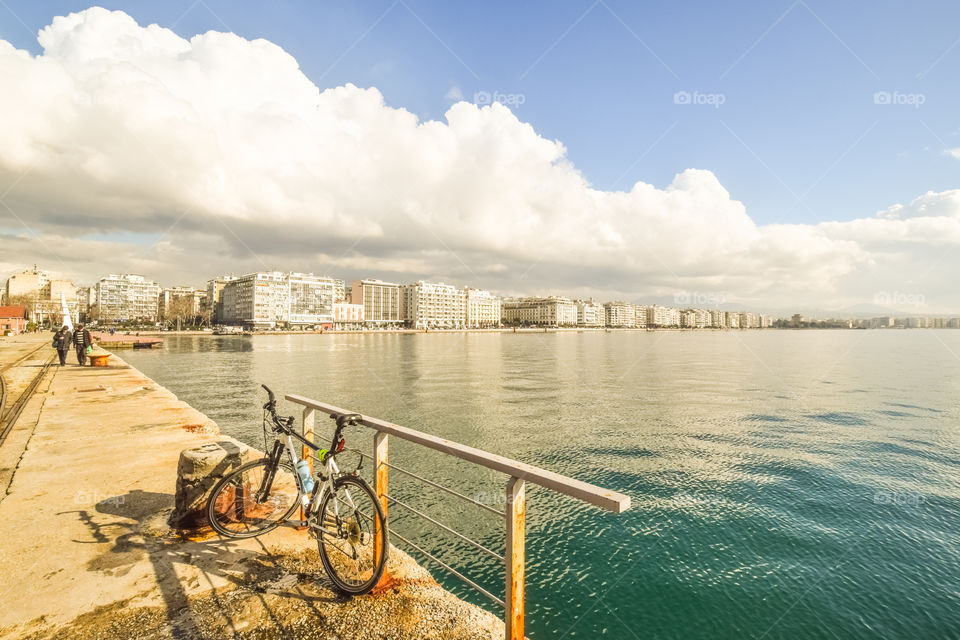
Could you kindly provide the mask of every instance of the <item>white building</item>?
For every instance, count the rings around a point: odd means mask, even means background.
[[[254,328],[274,328],[284,326],[305,327],[321,325],[332,325],[334,321],[333,305],[338,288],[342,289],[342,281],[327,277],[301,273],[267,272],[258,272],[234,278],[224,284],[221,293],[222,316],[220,320],[224,324],[248,326]]]
[[[365,323],[382,325],[399,324],[403,321],[400,315],[400,284],[390,283],[374,279],[354,281],[351,286],[351,303],[363,305],[364,311]]]
[[[620,301],[609,302],[604,304],[605,314],[605,324],[609,327],[636,327],[636,306],[632,304]]]
[[[640,328],[645,328],[647,325],[647,319],[648,311],[646,306],[642,305],[633,305],[634,307],[635,327]]]
[[[222,292],[227,283],[237,279],[232,275],[224,275],[207,281],[206,298],[206,304],[210,314],[211,322],[215,324],[222,323],[224,318],[222,299]]]
[[[502,307],[502,321],[507,324],[550,326],[577,326],[577,305],[567,298],[551,296],[552,297],[535,297],[504,300]]]
[[[496,328],[501,326],[502,306],[502,299],[488,291],[467,287],[465,291],[465,327],[470,328]]]
[[[406,325],[417,329],[434,328],[464,328],[466,321],[466,293],[461,289],[448,284],[419,281],[412,284],[402,286],[400,293],[400,316]]]
[[[647,308],[647,326],[652,327],[673,327],[680,326],[680,310],[675,308],[665,307],[658,305],[652,305]]]
[[[726,316],[726,312],[721,310],[710,310],[710,326],[714,328],[725,328],[727,323]]]
[[[342,280],[310,274],[298,273],[290,273],[287,278],[289,285],[289,314],[288,323],[292,326],[313,326],[334,323],[334,318],[333,306],[338,297],[343,295],[344,284]]]
[[[592,299],[588,301],[580,300],[575,301],[577,308],[577,325],[585,327],[602,327],[606,325],[606,312],[604,306],[595,302]]]
[[[135,320],[154,322],[158,321],[158,306],[160,287],[155,282],[147,280],[142,276],[133,274],[111,274],[99,281],[96,286],[96,296],[99,318],[104,321]]]

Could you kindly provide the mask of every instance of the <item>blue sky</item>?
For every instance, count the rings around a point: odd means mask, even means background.
[[[213,29],[272,40],[294,56],[306,74],[321,88],[347,83],[380,88],[390,106],[403,107],[424,118],[440,118],[451,103],[449,92],[457,86],[468,101],[480,92],[516,97],[515,113],[544,136],[565,143],[569,158],[595,187],[627,189],[638,179],[663,188],[682,169],[710,169],[758,223],[845,220],[862,217],[924,193],[957,187],[960,161],[943,152],[960,146],[960,2],[702,2],[646,3],[609,0],[602,2],[370,2],[342,3],[189,1],[181,2],[101,2],[102,7],[125,10],[141,24],[157,23],[186,37]],[[89,7],[89,3],[7,1],[0,9],[0,38],[38,54],[35,32],[57,16]],[[678,92],[721,95],[722,106],[674,104]],[[898,96],[924,104],[874,104],[878,90]]]

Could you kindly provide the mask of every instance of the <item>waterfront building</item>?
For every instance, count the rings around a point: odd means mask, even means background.
[[[632,304],[620,301],[609,302],[604,304],[605,322],[606,326],[611,327],[632,327],[636,326],[636,306]]]
[[[721,310],[710,310],[710,326],[713,328],[726,328],[726,312]]]
[[[338,297],[343,295],[344,281],[328,277],[301,273],[288,273],[287,278],[289,289],[289,312],[287,321],[290,326],[313,326],[334,323],[333,306]]]
[[[465,327],[470,328],[496,328],[501,326],[502,306],[502,299],[488,291],[466,287],[465,292]]]
[[[726,315],[727,328],[739,328],[739,324],[740,314],[736,312],[728,312]]]
[[[32,296],[39,299],[43,287],[49,283],[49,275],[46,271],[40,270],[35,265],[32,269],[28,269],[10,276],[6,282],[5,289],[4,302],[9,305],[19,298]]]
[[[647,327],[673,327],[680,326],[680,310],[675,308],[665,307],[658,305],[652,305],[647,308]]]
[[[400,285],[373,279],[354,281],[351,286],[351,303],[363,305],[364,309],[365,322],[369,324],[383,325],[398,324],[402,322],[400,314]]]
[[[461,328],[465,327],[466,301],[466,292],[454,286],[441,283],[419,281],[412,284],[402,286],[400,293],[400,317],[407,326],[418,329],[441,328]]]
[[[577,322],[577,305],[567,298],[563,297],[549,296],[551,297],[533,297],[504,300],[502,306],[502,320],[504,324],[550,326],[575,326]]]
[[[595,302],[592,299],[587,301],[581,300],[576,300],[575,303],[577,307],[577,325],[585,327],[602,327],[606,325],[606,310],[604,306]]]
[[[158,315],[160,319],[171,319],[173,313],[195,318],[205,306],[206,294],[205,290],[187,286],[179,286],[177,287],[166,287],[162,289],[158,297]],[[172,309],[171,304],[178,300],[188,300],[183,306],[176,305]]]
[[[361,326],[364,322],[364,309],[363,305],[341,301],[333,303],[333,313],[334,327],[337,329],[352,329]]]
[[[633,305],[634,309],[635,327],[640,328],[645,328],[647,325],[648,307],[644,305]]]
[[[226,284],[234,280],[236,276],[230,275],[223,275],[207,281],[206,294],[206,303],[210,316],[211,323],[216,324],[222,324],[224,315],[223,312],[222,292]]]
[[[221,292],[223,316],[221,320],[223,324],[243,326],[251,328],[273,328],[287,324],[289,317],[289,282],[285,273],[279,272],[257,272],[237,277],[226,283]]]
[[[26,311],[27,319],[38,324],[54,324],[60,322],[62,314],[62,300],[66,301],[70,313],[76,319],[80,310],[76,286],[69,280],[52,278],[49,273],[35,267],[10,276],[5,285],[4,297],[5,304],[22,306]]]
[[[135,320],[156,322],[158,318],[158,306],[160,287],[154,282],[146,279],[142,276],[133,274],[110,274],[96,284],[97,313],[99,318],[104,321]]]

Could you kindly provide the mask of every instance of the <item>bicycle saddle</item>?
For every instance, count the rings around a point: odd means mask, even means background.
[[[332,414],[330,417],[335,419],[338,427],[353,426],[357,424],[362,420],[362,416],[359,414],[354,413],[350,414]]]

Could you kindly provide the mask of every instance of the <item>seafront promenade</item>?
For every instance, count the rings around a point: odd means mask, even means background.
[[[166,521],[173,505],[178,457],[181,450],[220,439],[218,425],[114,355],[107,368],[53,367],[41,382],[0,453],[1,466],[8,469],[9,487],[0,487],[0,637],[7,639],[252,638],[503,638],[502,620],[447,593],[409,556],[393,548],[389,568],[390,582],[370,595],[347,600],[329,589],[313,539],[292,528],[281,528],[256,540],[228,541],[206,532],[187,538],[168,528]],[[33,339],[37,346],[49,343],[47,334],[0,343],[0,364],[12,361],[15,347],[22,356]],[[50,357],[53,349],[42,349],[37,356]]]

